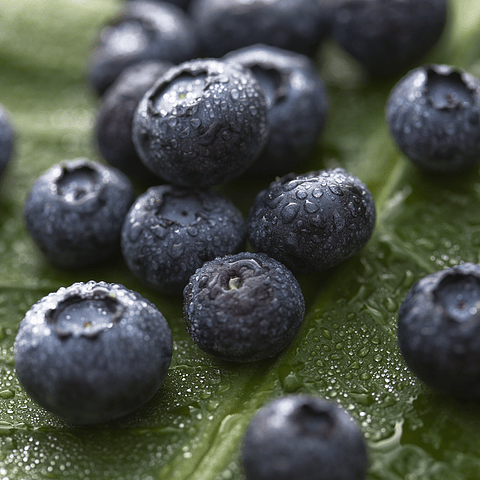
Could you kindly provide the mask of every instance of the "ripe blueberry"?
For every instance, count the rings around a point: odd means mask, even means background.
[[[170,330],[164,317],[153,304],[138,294],[120,285],[92,281],[87,283],[77,283],[50,294],[32,306],[21,322],[14,346],[15,367],[20,382],[29,396],[42,407],[69,422],[83,424],[91,424],[113,420],[137,409],[148,401],[158,390],[165,379],[172,355],[172,340]]]
[[[141,159],[152,172],[169,182],[183,187],[202,188],[228,181],[241,174],[260,153],[266,142],[268,134],[266,99],[262,90],[250,72],[239,65],[208,59],[187,62],[169,70],[141,100],[134,118],[133,131],[133,141]]]
[[[263,252],[280,261],[293,271],[304,273],[325,270],[347,259],[360,251],[370,238],[375,222],[375,207],[371,193],[361,181],[341,168],[312,172],[297,176],[289,174],[271,183],[269,187],[258,194],[251,209],[247,223],[247,234],[253,249],[258,252]]]
[[[337,405],[320,398],[300,395],[283,397],[272,402],[260,410],[251,422],[246,434],[243,447],[243,463],[247,480],[295,480],[299,479],[318,480],[361,480],[365,478],[368,464],[366,445],[360,430],[348,413]]]
[[[161,61],[150,61],[134,65],[125,69],[105,94],[96,124],[95,133],[96,143],[101,154],[110,165],[119,169],[133,179],[143,182],[151,182],[156,181],[156,177],[146,168],[139,158],[132,141],[132,124],[134,114],[140,100],[151,86],[173,65],[169,62]]]
[[[198,28],[207,56],[219,57],[231,51],[247,46],[259,43],[267,44],[309,55],[314,55],[318,48],[320,42],[328,32],[329,26],[328,17],[325,12],[325,7],[317,0],[258,0],[246,2],[242,0],[193,0],[190,9],[193,18]]]
[[[143,1],[139,0],[127,3],[124,9],[108,26],[104,27],[96,44],[89,64],[89,82],[98,94],[102,95],[124,69],[136,63],[148,60],[160,60],[169,61],[175,64],[194,58],[199,52],[199,42],[194,25],[187,14],[175,5],[162,2]]]
[[[421,168],[431,172],[452,173],[467,169],[480,161],[480,83],[478,79],[459,69],[443,65],[431,65],[429,66],[416,68],[399,81],[390,94],[386,107],[386,118],[392,135],[403,153]]]
[[[222,255],[240,252],[245,245],[246,229],[245,222],[241,213],[229,200],[215,192],[190,190],[168,185],[164,185],[151,188],[137,199],[125,219],[121,242],[124,259],[132,272],[141,280],[153,289],[163,292],[181,294],[191,275],[206,261]]]
[[[274,357],[288,346],[300,328],[303,321],[305,310],[304,299],[298,282],[288,269],[280,263],[264,254],[244,253],[229,255],[205,263],[191,278],[184,291],[184,318],[187,329],[193,341],[203,350],[224,360],[239,362],[248,362]]]
[[[445,27],[447,15],[447,0],[341,0],[338,4],[334,13],[332,32],[333,37],[341,46],[375,75],[389,75],[401,72],[427,53],[439,39]]]
[[[1,176],[10,160],[13,154],[15,139],[14,131],[6,111],[0,104],[0,176]]]
[[[325,87],[312,61],[304,55],[264,45],[255,45],[228,53],[223,60],[239,63],[250,69],[266,95],[268,108],[268,119],[270,130],[268,141],[260,156],[249,169],[249,173],[267,175],[282,175],[288,173],[298,164],[309,157],[317,143],[325,125],[327,109],[327,99]]]
[[[31,187],[24,208],[24,218],[28,229],[34,241],[53,265],[64,268],[81,267],[95,263],[106,258],[116,251],[120,245],[120,236],[124,218],[134,199],[134,193],[130,180],[117,170],[81,158],[56,165],[38,178]]]
[[[480,398],[480,265],[466,263],[427,276],[416,283],[408,293],[399,310],[398,319],[398,341],[400,350],[409,368],[426,384],[439,392],[451,394],[461,398]]]

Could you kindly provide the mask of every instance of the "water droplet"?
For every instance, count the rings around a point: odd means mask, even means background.
[[[330,331],[324,327],[322,327],[321,330],[323,335],[327,340],[331,340],[332,338]]]
[[[184,252],[184,247],[183,243],[175,243],[177,244],[173,244],[171,251],[173,259],[174,258],[178,258],[182,256]]]
[[[334,194],[338,196],[342,196],[343,195],[343,191],[341,189],[338,185],[329,185],[329,190]]]
[[[151,230],[154,235],[158,238],[160,239],[164,239],[168,232],[169,231],[165,228],[159,225],[156,225],[152,227],[151,226]]]
[[[307,198],[308,194],[306,190],[302,188],[303,189],[298,189],[296,192],[296,197],[301,200]]]
[[[345,220],[344,216],[340,214],[336,209],[333,214],[334,220],[335,225],[338,231],[341,231],[345,226]]]
[[[315,188],[312,193],[312,196],[317,199],[322,197],[323,193],[323,191],[319,188]]]
[[[9,389],[5,389],[0,391],[0,398],[3,399],[9,399],[14,397],[15,396],[15,392]]]
[[[299,211],[300,207],[300,204],[294,203],[289,203],[282,209],[281,214],[284,223],[289,223],[293,221],[297,215]]]
[[[231,90],[230,94],[232,98],[232,99],[237,100],[239,97],[239,91],[236,89],[232,89],[234,90]]]
[[[368,347],[364,347],[360,349],[358,353],[360,357],[365,357],[367,356],[369,352],[369,348]]]
[[[201,126],[201,120],[198,118],[192,118],[190,122],[193,128],[197,129],[198,128]]]
[[[139,239],[143,231],[143,226],[139,223],[137,222],[132,225],[129,231],[128,236],[130,240],[130,241],[135,242]]]
[[[304,205],[304,208],[307,213],[312,214],[318,211],[319,208],[317,204],[309,201],[307,200]]]

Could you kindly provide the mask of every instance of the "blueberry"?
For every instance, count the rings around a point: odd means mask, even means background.
[[[162,60],[171,62],[175,64],[194,58],[199,52],[200,45],[196,30],[189,16],[177,6],[167,3],[144,0],[128,2],[122,12],[107,26],[102,29],[99,40],[94,48],[89,67],[89,82],[98,94],[102,95],[124,69],[136,63],[148,60]]]
[[[95,129],[95,137],[98,148],[104,159],[111,165],[119,169],[133,179],[142,182],[153,182],[156,177],[144,166],[135,150],[132,139],[132,124],[134,114],[140,100],[146,92],[173,64],[163,61],[148,61],[126,68],[104,95],[103,102],[98,117]]]
[[[374,75],[392,75],[403,71],[431,50],[441,36],[446,23],[447,13],[447,0],[341,0],[335,10],[332,31],[333,38],[348,52]]]
[[[325,270],[347,259],[360,251],[370,238],[375,222],[375,207],[371,193],[361,181],[341,168],[312,172],[301,175],[289,174],[271,183],[269,187],[258,194],[251,209],[247,223],[247,234],[253,249],[258,252],[263,252],[283,263],[294,272],[305,273]]]
[[[220,57],[229,52],[247,46],[259,43],[263,43],[289,50],[295,51],[311,56],[315,54],[321,41],[328,31],[329,25],[322,3],[317,0],[258,0],[246,2],[242,0],[193,0],[190,9],[193,18],[197,25],[207,56]]]
[[[115,169],[80,158],[56,165],[38,178],[31,187],[24,208],[24,216],[27,227],[34,241],[53,265],[64,268],[82,267],[93,264],[108,257],[120,247],[120,236],[124,218],[134,200],[133,188],[128,178]]]
[[[386,107],[386,118],[392,135],[402,152],[419,167],[429,172],[454,173],[468,169],[480,161],[480,81],[462,70],[444,65],[430,65],[416,68],[399,81],[390,94]]]
[[[262,408],[252,420],[245,437],[243,448],[243,463],[247,480],[364,480],[368,465],[367,449],[361,431],[349,414],[337,405],[318,397],[297,395],[284,397],[273,401]]]
[[[13,128],[11,122],[7,113],[5,109],[0,105],[0,176],[1,176],[12,157],[14,148],[15,140],[15,136]]]
[[[223,60],[239,63],[250,69],[266,94],[268,109],[268,118],[270,129],[268,141],[260,156],[249,169],[249,173],[265,175],[282,175],[291,171],[295,166],[309,157],[315,147],[324,128],[327,110],[327,99],[325,87],[312,61],[304,55],[265,45],[254,45],[227,54]]]
[[[20,325],[14,347],[15,368],[20,382],[29,396],[42,407],[69,422],[81,424],[91,424],[113,420],[134,411],[147,402],[158,390],[165,379],[172,355],[172,340],[170,330],[164,317],[153,304],[138,294],[120,285],[91,281],[87,283],[76,283],[67,288],[62,288],[38,301],[26,314]]]
[[[202,188],[228,181],[241,174],[260,153],[266,142],[268,133],[266,100],[263,91],[249,71],[236,64],[209,59],[186,62],[169,70],[141,100],[134,118],[133,131],[133,141],[141,159],[151,171],[168,182],[184,187]]]
[[[215,192],[185,189],[168,185],[164,185],[151,188],[137,199],[126,217],[122,232],[122,251],[127,265],[136,276],[150,287],[161,292],[181,294],[191,275],[206,261],[222,255],[240,252],[245,245],[246,230],[245,223],[241,213],[229,200]]]
[[[399,310],[398,319],[398,344],[406,363],[415,375],[432,388],[442,393],[449,394],[462,398],[480,399],[480,265],[466,263],[427,276],[416,283],[408,293]]]
[[[279,262],[263,254],[242,252],[236,255],[228,255],[205,263],[191,278],[184,291],[184,318],[187,330],[195,343],[203,350],[224,360],[239,362],[250,362],[275,357],[290,344],[302,324],[305,311],[304,299],[298,282],[289,270]]]

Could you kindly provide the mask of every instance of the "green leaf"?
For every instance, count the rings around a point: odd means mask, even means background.
[[[476,402],[460,402],[434,393],[409,373],[399,353],[396,341],[396,312],[410,286],[423,275],[466,261],[480,263],[480,176],[478,171],[453,178],[437,178],[419,172],[395,149],[384,122],[384,106],[388,94],[397,79],[379,82],[366,79],[359,67],[333,44],[326,45],[318,60],[330,94],[330,116],[327,130],[312,161],[302,167],[304,171],[341,165],[361,178],[370,188],[377,203],[378,219],[374,236],[358,256],[327,272],[300,278],[308,304],[306,321],[291,347],[275,360],[246,365],[229,365],[202,353],[192,344],[183,326],[181,298],[163,296],[149,290],[136,281],[118,258],[95,268],[70,272],[59,271],[48,265],[30,240],[22,220],[22,208],[30,185],[39,174],[58,161],[83,155],[102,162],[93,145],[92,134],[98,103],[84,82],[87,60],[101,26],[118,13],[122,3],[111,0],[3,0],[0,9],[0,102],[9,110],[17,132],[16,157],[2,179],[0,197],[0,478],[27,480],[53,478],[102,479],[242,480],[243,476],[239,455],[243,434],[253,414],[271,398],[293,392],[314,393],[340,403],[359,423],[368,442],[370,458],[369,480],[456,480],[477,479],[480,471],[480,412]],[[92,279],[121,283],[154,301],[169,321],[174,339],[174,358],[166,382],[156,396],[138,412],[115,422],[88,428],[69,425],[35,405],[22,390],[14,373],[13,344],[19,322],[32,304],[46,294],[70,283]],[[479,76],[480,72],[479,50],[480,10],[477,0],[451,1],[449,30],[427,60],[458,65]],[[221,189],[247,213],[256,193],[269,182],[241,179]]]

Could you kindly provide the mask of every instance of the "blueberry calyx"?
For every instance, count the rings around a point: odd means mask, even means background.
[[[331,413],[328,409],[322,408],[315,402],[307,397],[303,400],[303,404],[297,405],[292,415],[292,419],[295,419],[295,424],[301,433],[307,435],[319,435],[324,438],[329,436],[335,425],[335,421]]]
[[[256,260],[252,259],[241,259],[229,263],[227,268],[218,274],[214,275],[210,277],[206,276],[200,280],[199,287],[210,289],[209,298],[213,300],[222,295],[227,295],[233,290],[232,294],[239,295],[238,290],[248,285],[250,290],[246,294],[250,296],[256,296],[260,288],[265,288],[265,281],[267,278],[267,271],[261,272],[262,268]],[[251,289],[255,286],[255,290]]]
[[[472,104],[474,95],[476,91],[475,86],[470,83],[462,71],[445,65],[430,65],[425,68],[426,75],[426,79],[423,91],[427,99],[433,108],[440,110],[450,110],[461,107],[466,104]]]
[[[453,274],[445,277],[440,281],[436,289],[432,292],[435,300],[443,309],[443,315],[451,321],[461,323],[465,322],[478,323],[480,316],[480,278],[472,275]]]
[[[81,295],[75,292],[73,292],[63,300],[53,309],[48,310],[45,314],[47,323],[51,325],[59,338],[64,339],[81,336],[92,339],[96,338],[103,332],[111,328],[120,321],[126,309],[116,298],[114,294],[100,287],[92,290]]]
[[[161,192],[158,197],[157,204],[155,211],[155,215],[158,221],[159,225],[165,228],[177,225],[184,227],[193,226],[201,221],[205,216],[202,211],[206,208],[205,202],[201,195],[194,191],[186,189],[184,190],[177,189]]]
[[[84,202],[95,195],[95,192],[99,190],[101,186],[99,173],[88,165],[78,163],[70,165],[62,165],[55,183],[56,193],[63,198],[66,202],[73,203],[79,203]]]

